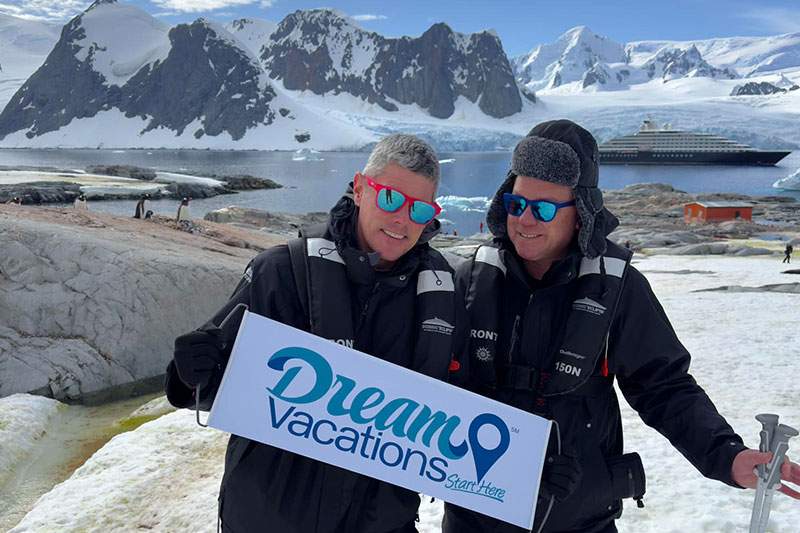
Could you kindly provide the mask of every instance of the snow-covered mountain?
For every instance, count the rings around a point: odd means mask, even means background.
[[[708,77],[714,79],[734,79],[740,76],[730,68],[719,68],[709,63],[694,44],[663,42],[638,47],[626,46],[594,33],[586,26],[579,26],[566,32],[553,43],[540,45],[527,54],[514,58],[512,62],[518,83],[531,90],[549,90],[568,85],[577,91],[588,90],[618,90],[656,79],[666,82],[677,79],[696,77]]]
[[[647,41],[623,44],[595,34],[585,27],[572,28],[557,40],[509,62],[496,35],[489,30],[465,36],[438,22],[419,37],[388,38],[363,29],[353,19],[327,8],[294,12],[279,23],[242,18],[224,26],[204,19],[171,27],[133,6],[111,0],[99,0],[63,28],[47,56],[46,39],[26,39],[39,44],[40,59],[29,63],[30,77],[5,85],[7,93],[16,92],[0,115],[0,147],[109,147],[263,149],[358,149],[391,132],[417,133],[443,151],[508,149],[538,121],[565,116],[583,124],[602,140],[636,131],[642,119],[649,117],[691,130],[714,132],[759,147],[800,147],[800,90],[789,90],[800,83],[800,34],[687,42]],[[17,20],[11,25],[18,34],[39,35]],[[3,27],[0,18],[0,44],[14,41]],[[0,48],[0,69],[6,70],[4,51]]]
[[[12,144],[50,134],[50,139],[61,139],[73,145],[94,146],[106,142],[139,144],[149,138],[159,146],[182,146],[191,145],[217,145],[221,142],[240,141],[248,134],[250,145],[289,148],[309,140],[316,146],[316,136],[307,130],[313,125],[329,142],[337,131],[346,144],[358,146],[369,140],[369,136],[357,133],[324,117],[316,116],[274,89],[260,63],[251,50],[220,25],[202,19],[170,28],[138,8],[111,0],[98,0],[83,13],[71,20],[63,29],[61,37],[41,67],[25,82],[0,115],[0,137],[12,136]]]
[[[25,81],[42,63],[59,38],[60,26],[54,24],[23,19],[0,13],[0,110]]]
[[[741,76],[750,77],[778,72],[785,69],[800,70],[800,32],[766,37],[739,37],[721,38],[693,41],[649,41],[631,42],[626,47],[626,51],[632,63],[642,63],[662,49],[669,46],[685,49],[695,47],[704,59],[719,68],[735,70]]]
[[[454,112],[457,99],[463,97],[475,104],[488,116],[500,118],[519,112],[522,108],[521,98],[513,77],[510,65],[498,37],[489,31],[467,35],[456,33],[444,23],[435,24],[419,37],[386,38],[376,33],[363,30],[347,17],[329,8],[294,12],[280,22],[269,43],[262,49],[261,58],[272,79],[281,81],[286,89],[297,91],[307,90],[319,95],[347,93],[391,111],[398,111],[398,105],[418,105],[435,118],[449,118]]]
[[[585,26],[578,26],[566,32],[553,43],[537,45],[530,53],[514,58],[512,62],[517,79],[521,84],[533,90],[551,89],[569,83],[582,80],[587,72],[593,69],[596,64],[626,63],[625,47],[607,38],[597,35]],[[608,67],[600,66],[594,74],[602,77],[601,71],[605,71]]]
[[[653,57],[647,59],[641,67],[647,74],[649,79],[660,78],[665,82],[676,79],[695,77],[706,77],[716,79],[735,79],[739,76],[729,69],[720,69],[713,66],[704,60],[698,49],[693,45],[686,49],[668,45],[659,50]]]

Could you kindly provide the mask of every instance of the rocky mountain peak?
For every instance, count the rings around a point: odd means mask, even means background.
[[[288,90],[309,90],[319,95],[347,93],[389,111],[398,111],[398,104],[417,104],[435,117],[446,118],[453,114],[458,96],[464,96],[491,116],[504,117],[521,110],[521,101],[507,58],[497,37],[488,32],[466,35],[455,32],[445,23],[435,23],[419,37],[386,38],[376,33],[363,30],[342,14],[328,9],[293,12],[282,20],[268,42],[262,48],[260,57],[266,70]]]
[[[650,78],[661,77],[664,82],[683,77],[706,77],[730,79],[735,79],[739,77],[736,73],[728,69],[719,69],[709,64],[704,58],[696,46],[693,44],[687,48],[676,46],[667,46],[663,48],[642,66]]]

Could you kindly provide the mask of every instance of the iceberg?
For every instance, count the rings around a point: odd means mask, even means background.
[[[789,175],[774,182],[772,186],[775,188],[785,190],[800,190],[800,167],[795,172]]]
[[[293,154],[292,159],[294,161],[322,161],[324,160],[320,155],[318,151],[307,148],[303,148],[298,150]]]

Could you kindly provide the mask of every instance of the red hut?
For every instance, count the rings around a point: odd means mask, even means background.
[[[752,213],[753,205],[749,203],[739,202],[692,202],[684,205],[684,219],[686,223],[695,222],[720,222],[732,220],[752,220]]]

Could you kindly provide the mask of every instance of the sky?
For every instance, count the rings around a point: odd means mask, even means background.
[[[621,43],[639,40],[693,40],[717,37],[772,35],[800,31],[800,0],[658,0],[603,0],[405,0],[392,3],[362,0],[120,0],[137,6],[170,24],[189,22],[199,17],[225,22],[241,17],[266,19],[277,22],[294,10],[321,7],[331,7],[355,18],[363,28],[391,37],[403,35],[418,36],[434,23],[444,22],[463,34],[492,28],[500,36],[507,54],[513,56],[525,53],[541,43],[551,42],[571,27],[584,25],[599,34]],[[0,12],[24,18],[35,18],[63,23],[92,3],[82,0],[0,0]]]

